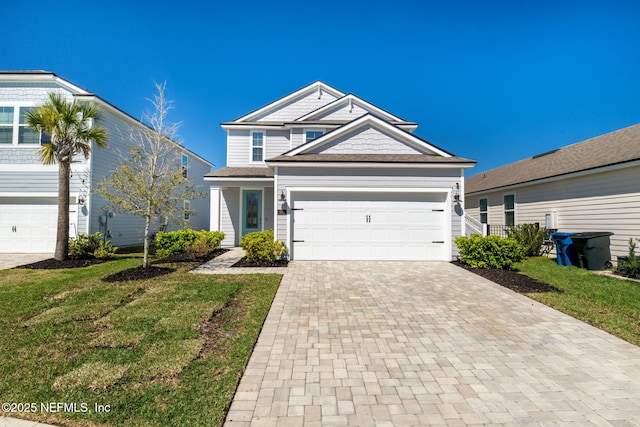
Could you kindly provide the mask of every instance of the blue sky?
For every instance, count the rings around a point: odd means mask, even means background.
[[[221,167],[225,165],[226,136],[218,123],[231,120],[317,80],[356,95],[407,120],[419,122],[416,134],[454,154],[479,161],[469,175],[640,122],[640,3],[636,1],[404,1],[242,1],[164,1],[56,2],[36,0],[3,4],[0,16],[0,33],[4,44],[0,51],[0,70],[46,69],[89,90],[136,117],[140,117],[154,91],[153,81],[167,81],[167,96],[176,103],[170,119],[184,122],[179,135],[187,147]]]

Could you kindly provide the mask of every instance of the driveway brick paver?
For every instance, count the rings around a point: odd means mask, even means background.
[[[640,425],[640,348],[448,263],[399,262],[290,262],[228,415],[225,426],[296,425],[317,426],[510,425]]]

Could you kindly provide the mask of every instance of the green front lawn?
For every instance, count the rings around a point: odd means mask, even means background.
[[[106,424],[116,426],[221,425],[240,377],[253,348],[280,281],[280,275],[198,275],[187,272],[194,264],[161,265],[177,269],[173,273],[147,280],[109,283],[100,280],[108,275],[142,264],[139,254],[129,254],[106,263],[85,268],[61,270],[0,270],[0,401],[12,403],[21,413],[2,411],[0,415],[32,419],[73,426]]]
[[[518,266],[520,273],[554,286],[564,292],[560,293],[535,293],[527,294],[529,297],[593,325],[634,344],[640,345],[640,283],[595,275],[590,271],[574,267],[564,267],[558,266],[555,260],[543,257],[538,257],[525,260]]]

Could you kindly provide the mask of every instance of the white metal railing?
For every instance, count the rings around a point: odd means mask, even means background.
[[[465,219],[466,235],[469,236],[473,234],[477,234],[485,236],[486,234],[486,224],[483,224],[479,221],[469,215],[465,214]]]

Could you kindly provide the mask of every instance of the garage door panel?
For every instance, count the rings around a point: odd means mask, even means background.
[[[26,198],[22,199],[12,198],[0,199],[0,252],[6,253],[19,252],[52,252],[55,248],[55,242],[57,222],[57,198]]]
[[[367,259],[446,260],[448,255],[446,244],[432,242],[445,242],[449,233],[445,210],[446,194],[402,193],[300,193],[293,196],[292,232],[293,241],[292,252],[293,259]]]

